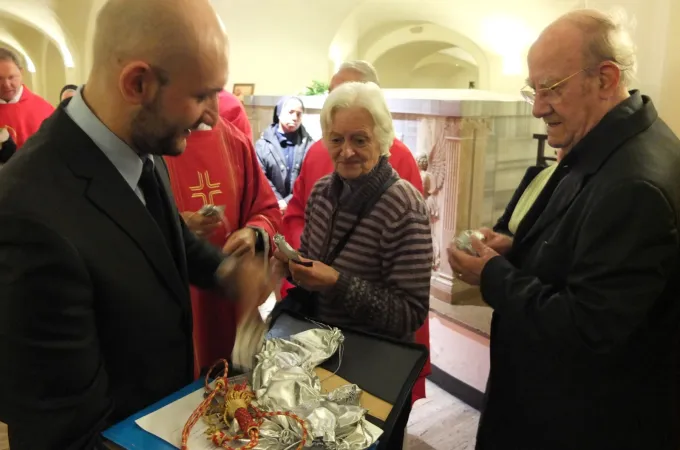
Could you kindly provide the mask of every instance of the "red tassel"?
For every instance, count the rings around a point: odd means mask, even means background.
[[[238,408],[235,413],[235,417],[242,431],[248,435],[250,435],[252,431],[258,431],[258,426],[253,417],[249,414],[247,410],[243,408]]]

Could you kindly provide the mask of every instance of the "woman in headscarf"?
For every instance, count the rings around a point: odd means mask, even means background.
[[[292,188],[299,173],[302,162],[309,148],[313,144],[313,140],[302,124],[304,106],[301,99],[294,97],[283,97],[276,105],[271,126],[264,131],[261,138],[257,141],[255,147],[259,162],[279,202],[280,209],[284,210],[292,195]]]

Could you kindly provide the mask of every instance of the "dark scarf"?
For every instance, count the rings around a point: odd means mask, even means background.
[[[370,172],[353,179],[344,179],[336,172],[333,173],[331,183],[329,183],[329,197],[333,203],[337,205],[340,210],[355,214],[359,212],[366,201],[374,196],[383,187],[385,183],[395,173],[386,156],[381,156],[376,165]]]

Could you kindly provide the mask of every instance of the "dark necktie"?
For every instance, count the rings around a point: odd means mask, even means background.
[[[142,174],[138,184],[144,195],[147,209],[164,235],[167,244],[174,257],[175,249],[174,240],[171,225],[171,218],[169,209],[163,195],[162,195],[160,182],[155,170],[153,162],[149,157],[144,160]]]

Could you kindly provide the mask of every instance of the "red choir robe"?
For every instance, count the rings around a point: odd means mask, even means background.
[[[247,226],[259,227],[269,235],[271,248],[271,240],[279,228],[282,219],[277,200],[264,174],[260,168],[251,140],[229,122],[221,119],[213,130],[195,131],[188,137],[186,151],[180,156],[166,158],[171,180],[172,189],[179,211],[195,212],[208,203],[225,207],[225,221],[228,225],[222,224],[209,239],[215,246],[222,248],[226,242],[229,234]],[[191,287],[196,377],[202,368],[210,367],[217,359],[230,357],[234,343],[238,312],[236,303],[215,292],[202,290]]]
[[[7,128],[18,149],[22,146],[27,139],[38,130],[43,121],[53,113],[55,108],[41,97],[33,93],[25,86],[23,86],[23,92],[18,103],[0,104],[0,128]]]
[[[236,126],[248,139],[252,141],[252,129],[244,107],[240,100],[234,95],[224,90],[218,94],[219,108],[219,116]]]
[[[310,194],[315,183],[324,176],[333,172],[334,168],[333,163],[323,141],[319,140],[311,146],[303,161],[299,175],[294,184],[292,197],[287,206],[283,221],[282,231],[288,243],[295,248],[300,248],[300,237],[304,228],[304,212]],[[416,161],[408,147],[397,139],[394,139],[390,152],[389,162],[402,179],[407,180],[422,193],[423,189],[422,180]],[[429,358],[412,391],[412,402],[426,397],[425,378],[432,372]],[[415,336],[416,341],[430,349],[429,317],[417,332]],[[292,285],[284,280],[281,289],[281,297],[285,297]]]

